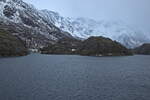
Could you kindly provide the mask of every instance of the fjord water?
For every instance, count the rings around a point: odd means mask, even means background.
[[[0,58],[0,100],[150,100],[150,56],[137,55],[135,56],[113,57],[92,57],[80,56],[58,55],[50,55],[33,54],[26,56],[22,57],[6,58]]]

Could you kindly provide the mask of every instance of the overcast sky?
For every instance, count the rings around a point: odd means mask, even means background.
[[[141,28],[149,30],[150,28],[150,0],[23,0],[30,3],[34,5],[36,8],[41,9],[46,9],[58,12],[59,13],[63,16],[70,17],[84,17],[91,18],[97,20],[121,20],[127,23],[139,26]]]

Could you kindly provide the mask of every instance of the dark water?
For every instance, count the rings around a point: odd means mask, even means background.
[[[52,55],[48,55],[33,54],[24,57],[8,58],[0,58],[0,100],[150,100],[150,56],[141,56],[119,57],[101,57],[69,56],[61,55],[63,56]]]

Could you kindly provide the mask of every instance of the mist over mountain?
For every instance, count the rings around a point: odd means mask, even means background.
[[[28,48],[41,48],[48,45],[49,43],[53,43],[63,38],[72,38],[81,39],[81,40],[89,38],[91,36],[102,36],[110,38],[119,42],[129,48],[133,48],[138,46],[144,43],[150,42],[150,36],[146,34],[140,30],[135,29],[121,21],[100,20],[100,21],[95,20],[87,18],[81,18],[83,17],[77,18],[62,17],[59,13],[47,10],[40,10],[36,9],[33,5],[26,3],[21,0],[0,0],[0,29],[3,29],[8,31],[12,34],[17,36],[22,39],[21,40],[25,41],[26,44]]]
[[[74,18],[64,17],[59,14],[59,13],[51,11],[45,10],[40,10],[41,14],[45,19],[51,23],[52,23],[61,29],[70,33],[71,33],[71,35],[77,38],[86,39],[90,37],[91,36],[102,36],[110,38],[117,41],[121,43],[127,47],[129,48],[133,48],[139,46],[144,43],[146,42],[150,42],[150,40],[149,35],[146,34],[140,30],[137,29],[128,25],[121,21],[111,21],[105,20],[97,21],[92,19],[86,18]]]

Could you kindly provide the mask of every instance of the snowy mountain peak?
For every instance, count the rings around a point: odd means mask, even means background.
[[[37,10],[33,5],[29,4],[26,3],[21,0],[0,0],[0,19],[1,25],[0,23],[0,28],[8,28],[15,30],[15,33],[12,34],[16,34],[22,39],[29,42],[28,44],[31,45],[30,42],[34,44],[38,47],[42,46],[46,44],[50,41],[57,41],[58,39],[67,37],[71,38],[75,37],[76,38],[82,39],[86,39],[91,36],[102,36],[110,38],[119,42],[126,46],[126,47],[131,48],[135,47],[147,42],[150,42],[150,37],[144,34],[143,32],[131,27],[123,22],[119,21],[108,21],[104,20],[98,21],[92,19],[86,18],[71,18],[67,17],[67,18],[60,15],[59,13],[47,10]],[[32,46],[35,47],[35,45]]]
[[[108,21],[104,20],[98,21],[92,19],[84,18],[67,18],[63,17],[57,13],[50,11],[43,11],[42,9],[41,13],[43,17],[49,21],[54,24],[61,29],[70,33],[71,33],[72,36],[79,38],[86,39],[91,36],[102,36],[110,38],[119,42],[126,46],[126,47],[131,48],[136,47],[146,42],[150,42],[150,39],[142,32],[128,25],[121,21]]]

